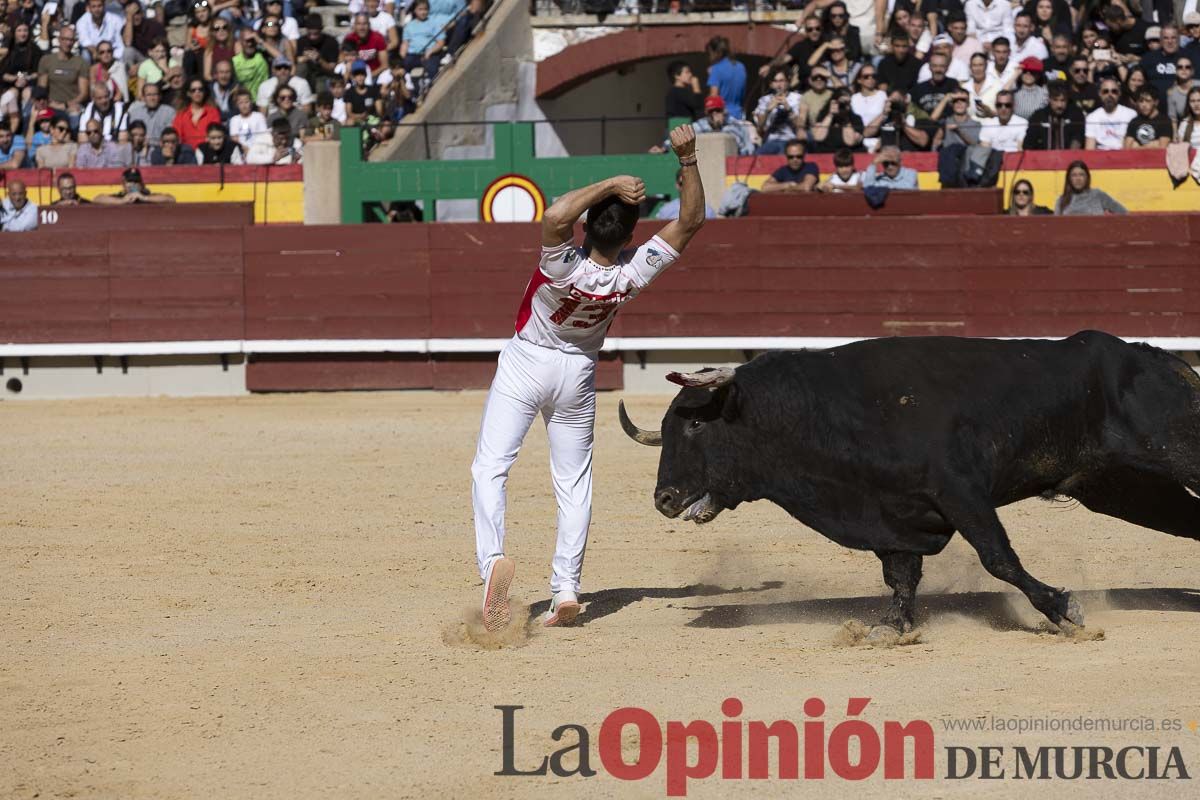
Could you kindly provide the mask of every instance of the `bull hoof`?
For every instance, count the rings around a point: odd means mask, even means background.
[[[900,638],[901,632],[896,628],[889,624],[880,624],[872,627],[866,638],[867,643],[874,645],[886,645],[894,643]]]

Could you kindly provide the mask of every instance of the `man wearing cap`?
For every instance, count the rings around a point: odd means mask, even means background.
[[[704,99],[705,116],[691,124],[696,134],[707,133],[722,133],[731,135],[736,140],[738,155],[754,155],[755,146],[749,134],[747,126],[729,119],[724,100],[718,96],[710,96]],[[669,138],[651,148],[650,153],[665,153],[671,151]]]
[[[358,50],[358,58],[365,61],[373,73],[388,67],[388,42],[382,35],[371,29],[369,16],[364,13],[359,13],[354,16],[352,31],[344,37],[343,42],[353,44]]]
[[[1188,51],[1194,50],[1200,51],[1200,0],[1187,0],[1194,5],[1192,10],[1181,15],[1181,23],[1183,31],[1182,46],[1184,51],[1194,58],[1195,54]]]
[[[347,113],[347,123],[352,125],[360,123],[370,116],[382,116],[382,105],[378,87],[368,83],[368,68],[366,62],[361,60],[355,60],[351,66],[351,83],[344,95]]]
[[[946,76],[960,83],[964,83],[970,79],[968,63],[954,59],[954,41],[946,32],[935,36],[931,43],[929,60],[935,55],[942,55],[946,57],[948,64],[946,71]],[[928,59],[918,73],[918,83],[930,80],[932,75]]]
[[[1049,54],[1041,35],[1035,35],[1035,28],[1032,17],[1026,10],[1017,13],[1013,23],[1014,38],[1011,43],[1011,59],[1018,64],[1028,58],[1035,58],[1041,61],[1047,59]]]
[[[19,180],[14,180],[7,183],[7,195],[0,206],[0,230],[7,232],[26,232],[36,230],[38,226],[38,207],[28,200],[25,184]]]
[[[271,67],[263,53],[259,50],[258,33],[248,26],[241,31],[241,52],[235,54],[232,60],[238,82],[257,98],[257,93],[262,83],[270,77]]]
[[[115,205],[139,203],[175,203],[175,198],[171,195],[151,192],[146,186],[138,169],[132,167],[125,170],[122,176],[123,188],[114,194],[108,195],[97,195],[93,202],[98,205]]]
[[[260,84],[256,97],[256,105],[265,114],[269,114],[272,110],[272,99],[278,87],[282,84],[287,86],[295,92],[297,107],[302,109],[306,114],[311,113],[314,97],[311,89],[307,81],[293,74],[292,63],[286,56],[280,55],[273,60],[273,76]]]
[[[1147,78],[1162,97],[1175,82],[1177,62],[1183,55],[1181,50],[1179,29],[1173,25],[1166,25],[1161,27],[1160,38],[1160,48],[1146,53],[1140,62],[1146,73]]]

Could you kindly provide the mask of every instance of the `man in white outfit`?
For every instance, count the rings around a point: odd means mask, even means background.
[[[551,605],[542,622],[551,627],[572,622],[580,610],[578,591],[591,514],[593,429],[595,412],[595,364],[615,310],[633,298],[673,262],[705,221],[705,203],[695,152],[695,133],[689,124],[671,131],[671,145],[682,168],[680,216],[636,250],[628,250],[645,192],[643,180],[630,176],[617,176],[561,196],[543,215],[541,260],[529,282],[517,314],[515,336],[503,349],[485,407],[472,474],[478,569],[484,581],[483,618],[486,630],[502,629],[510,619],[508,593],[516,567],[504,554],[506,481],[528,429],[540,411],[545,422],[550,446],[552,480],[558,505],[557,542],[552,564]],[[573,244],[574,226],[586,210],[584,247]]]

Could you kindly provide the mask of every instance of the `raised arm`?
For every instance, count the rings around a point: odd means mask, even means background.
[[[706,213],[704,193],[696,156],[696,136],[691,124],[684,124],[671,131],[671,145],[682,167],[682,180],[679,217],[668,224],[657,235],[678,253],[682,253],[686,246],[705,221]]]
[[[631,176],[616,176],[561,195],[544,213],[542,223],[542,244],[546,247],[555,247],[572,239],[574,226],[585,211],[600,200],[615,195],[628,204],[639,205],[645,198],[645,187],[642,179]]]

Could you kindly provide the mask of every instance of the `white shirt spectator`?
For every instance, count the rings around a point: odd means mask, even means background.
[[[862,173],[858,171],[853,172],[848,180],[843,180],[835,170],[828,180],[829,185],[835,192],[840,191],[846,191],[847,189],[860,186],[862,182]]]
[[[1192,148],[1200,149],[1200,123],[1193,124],[1190,128],[1190,137],[1185,139],[1189,131],[1188,120],[1182,119],[1178,121],[1177,130],[1178,141],[1188,141]]]
[[[962,84],[966,82],[970,79],[970,74],[968,66],[962,62],[951,59],[948,65],[946,75]],[[928,63],[924,63],[920,69],[917,80],[918,83],[931,80],[932,74]]]
[[[789,121],[782,122],[768,127],[765,141],[778,140],[790,140],[796,137],[796,132],[791,123],[790,119],[794,118],[799,115],[802,102],[801,93],[792,91],[787,93],[785,102],[789,110]],[[760,97],[752,116],[756,121],[760,116],[767,113],[767,109],[774,98],[775,94],[767,94]],[[774,113],[778,114],[780,110],[776,109]]]
[[[112,43],[114,60],[118,62],[122,61],[125,47],[122,34],[125,23],[123,16],[110,12],[106,12],[101,25],[97,26],[90,13],[85,12],[76,25],[77,42],[81,48],[94,48],[102,41]]]
[[[1119,104],[1111,115],[1100,105],[1086,116],[1085,134],[1087,138],[1095,140],[1097,150],[1119,150],[1123,148],[1125,133],[1129,123],[1138,115],[1134,110]]]
[[[369,17],[369,24],[371,30],[380,34],[387,40],[389,35],[389,31],[396,27],[396,19],[390,14],[381,10],[373,17]]]
[[[251,142],[244,163],[254,165],[285,164],[301,164],[303,143],[298,137],[293,140],[289,154],[279,160],[275,160],[275,147],[272,133],[268,131],[255,135]]]
[[[1018,152],[1023,148],[1023,144],[1028,128],[1028,120],[1014,114],[1007,124],[1002,124],[998,118],[992,117],[983,120],[980,135],[980,142],[1002,152]]]
[[[38,226],[38,207],[31,201],[27,200],[23,208],[17,212],[10,199],[6,197],[0,205],[0,230],[7,232],[24,232],[36,230]]]
[[[348,116],[344,97],[341,98],[335,97],[332,114],[333,118],[344,125],[347,121]]]
[[[991,0],[986,5],[983,0],[968,0],[963,6],[968,25],[968,34],[976,36],[981,42],[986,44],[1001,36],[1008,38],[1010,43],[1014,37],[1013,32],[1012,7],[1006,0]]]
[[[287,84],[295,93],[297,106],[306,106],[314,102],[314,97],[311,88],[306,80],[296,75],[292,75]],[[273,109],[273,99],[278,83],[278,78],[272,76],[261,84],[257,93],[256,106],[261,109],[266,108]]]
[[[1015,58],[1010,57],[1003,72],[997,70],[996,64],[994,60],[989,60],[987,71],[987,76],[1002,87],[1009,86],[1009,82],[1016,75],[1018,63]]]
[[[247,148],[256,134],[267,132],[269,128],[263,114],[257,111],[252,111],[248,116],[236,115],[230,118],[227,124],[231,139],[236,143]]]
[[[79,121],[78,126],[81,131],[85,129],[88,121],[95,119],[101,123],[103,138],[107,141],[117,141],[118,134],[127,130],[128,117],[125,104],[118,100],[112,100],[108,115],[104,114],[96,107],[94,102],[89,102],[84,109]]]
[[[994,110],[996,96],[1002,87],[1000,83],[989,76],[986,80],[981,90],[976,91],[974,81],[968,81],[962,84],[969,94],[969,113],[973,118],[981,119],[980,112],[976,100]]]
[[[1035,33],[1029,36],[1024,43],[1017,43],[1015,36],[1011,41],[1011,48],[1010,63],[1020,64],[1025,59],[1031,57],[1044,61],[1048,58],[1048,50],[1042,38]]]
[[[883,113],[888,103],[887,92],[877,91],[869,97],[859,92],[851,96],[851,110],[860,117],[864,124],[869,124]]]

